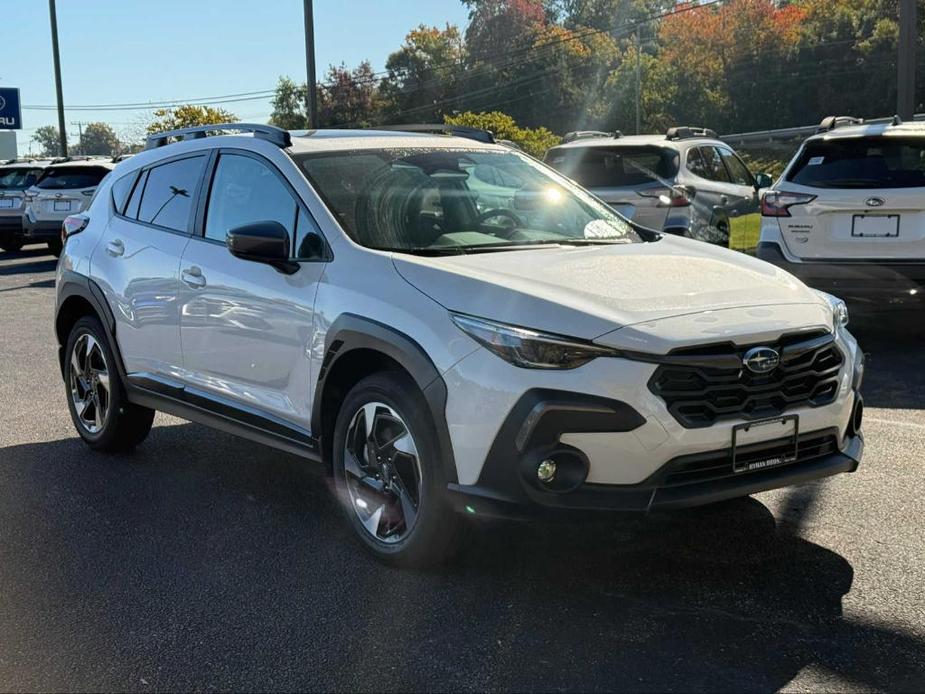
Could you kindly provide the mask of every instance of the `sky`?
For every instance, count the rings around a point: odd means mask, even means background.
[[[139,134],[151,112],[147,107],[130,110],[68,110],[68,106],[126,104],[190,99],[271,90],[282,74],[304,82],[305,70],[302,0],[266,0],[257,3],[232,0],[57,0],[57,11],[66,129],[74,142],[79,122],[106,121],[120,134]],[[389,53],[396,50],[409,30],[419,24],[443,26],[447,22],[464,27],[468,13],[460,0],[314,0],[316,55],[320,80],[329,64],[346,63],[349,68],[368,58],[376,71],[381,70]],[[0,27],[3,49],[0,61],[0,87],[20,87],[24,124],[17,137],[20,156],[28,152],[33,131],[39,126],[57,123],[56,111],[25,108],[29,106],[55,107],[55,91],[48,8],[45,0],[1,0]],[[246,121],[265,122],[271,111],[269,96],[220,105]]]

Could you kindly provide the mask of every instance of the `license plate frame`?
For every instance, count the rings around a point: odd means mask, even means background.
[[[851,235],[855,238],[895,238],[899,236],[900,218],[900,214],[855,214],[852,218],[852,226]],[[875,220],[882,223],[883,231],[879,231],[872,228],[865,230],[859,230],[859,225],[859,221],[868,223],[860,226],[872,227],[871,222]]]
[[[71,209],[71,201],[54,201],[53,206],[53,211],[58,212],[69,212]]]
[[[776,467],[794,462],[798,459],[799,447],[799,415],[784,415],[781,416],[734,425],[732,429],[732,437],[731,456],[733,473],[738,474],[750,472]],[[756,428],[768,427],[777,424],[786,426],[789,422],[793,422],[793,431],[788,436],[792,444],[792,454],[789,447],[787,452],[757,459],[750,459],[743,462],[738,452],[738,448],[740,432],[748,432]],[[762,442],[754,442],[747,444],[742,444],[744,448]],[[772,437],[766,440],[776,440],[777,437]]]

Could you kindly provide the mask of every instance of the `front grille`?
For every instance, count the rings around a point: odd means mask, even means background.
[[[648,383],[650,390],[664,400],[669,411],[681,425],[687,428],[708,427],[723,419],[741,419],[752,420],[777,416],[795,407],[804,406],[816,407],[831,403],[837,395],[839,374],[844,358],[830,333],[817,333],[783,337],[775,344],[768,344],[780,354],[780,365],[768,374],[756,374],[743,367],[743,356],[752,346],[738,348],[729,344],[678,350],[670,353],[656,370]]]
[[[662,468],[662,476],[658,483],[661,488],[709,481],[739,474],[752,474],[748,472],[738,473],[733,472],[732,453],[731,449],[701,453],[673,459]],[[793,464],[802,463],[838,452],[837,430],[827,430],[807,433],[799,436],[797,447],[797,460]],[[772,457],[790,455],[793,451],[793,437],[788,437],[737,448],[736,457],[737,464],[764,460]],[[774,468],[762,468],[766,470]]]

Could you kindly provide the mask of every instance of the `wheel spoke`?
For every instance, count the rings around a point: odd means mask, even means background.
[[[417,514],[417,510],[403,482],[398,477],[392,482],[392,487],[399,500],[404,521],[406,528],[410,528],[413,524]]]
[[[77,348],[76,345],[71,357],[71,366],[73,375],[78,379],[82,379],[84,375],[83,369],[77,354]]]
[[[102,420],[103,418],[99,401],[99,397],[97,395],[94,399],[94,423],[97,428],[102,428]]]
[[[365,519],[361,517],[362,523],[369,533],[378,538],[378,531],[385,505],[383,504],[377,508],[368,516]]]
[[[356,456],[350,449],[345,451],[344,460],[345,470],[357,479],[361,479],[367,476],[367,474],[362,468]]]
[[[98,349],[98,345],[93,336],[88,334],[87,336],[86,349],[84,357],[84,374],[89,374],[92,366],[92,355],[94,350]]]
[[[89,393],[81,400],[75,402],[75,408],[77,411],[78,417],[86,421],[86,413],[91,403],[91,398]]]
[[[99,384],[108,396],[110,392],[110,376],[106,370],[101,370],[96,373],[98,380]]]
[[[402,453],[413,456],[417,458],[418,454],[413,439],[407,431],[392,444],[395,450]]]
[[[377,407],[376,403],[369,403],[363,406],[365,428],[366,438],[368,439],[372,436],[375,417]]]

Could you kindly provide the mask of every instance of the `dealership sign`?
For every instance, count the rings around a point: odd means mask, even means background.
[[[5,129],[11,130],[16,129],[22,129],[22,121],[20,101],[20,93],[18,88],[14,88],[0,87],[0,130]]]

